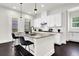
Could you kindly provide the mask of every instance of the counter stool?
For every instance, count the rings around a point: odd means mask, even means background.
[[[16,41],[17,39],[21,39],[19,38],[23,36],[16,36],[13,32],[12,34],[12,38],[15,39],[15,41],[14,45],[16,45]]]
[[[29,52],[30,50],[29,45],[33,45],[32,44],[34,45],[34,43],[28,40],[25,40],[24,37],[20,37],[20,41],[21,45],[25,45],[25,50],[28,45]]]

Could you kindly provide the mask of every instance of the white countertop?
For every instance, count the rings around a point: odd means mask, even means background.
[[[46,37],[55,35],[57,33],[53,33],[43,32],[37,32],[36,35],[30,35],[31,38],[33,38],[37,39]]]
[[[19,33],[15,34],[18,36],[25,36],[36,39],[42,38],[54,35],[57,33],[47,32],[35,32],[31,34]],[[33,36],[33,34],[34,34],[34,35]]]

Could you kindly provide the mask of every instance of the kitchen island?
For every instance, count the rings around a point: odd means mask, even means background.
[[[24,34],[26,35],[21,34],[26,38],[24,39],[28,39],[33,42],[34,42],[34,47],[32,46],[30,46],[30,50],[31,48],[30,52],[36,56],[48,56],[52,55],[55,51],[54,50],[54,35],[57,33],[45,32],[35,32],[35,34]],[[27,48],[27,50],[28,50],[28,49]]]

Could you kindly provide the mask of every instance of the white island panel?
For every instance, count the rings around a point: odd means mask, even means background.
[[[54,52],[54,36],[53,35],[51,36],[45,37],[38,39],[34,39],[35,43],[34,41],[35,46],[34,51],[36,56],[49,56],[53,54]]]

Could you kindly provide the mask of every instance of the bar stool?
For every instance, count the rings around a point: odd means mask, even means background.
[[[16,40],[15,41],[14,45],[16,45],[17,40],[16,42],[17,39],[20,39],[21,36],[15,36],[14,32],[13,34],[12,32],[12,38]]]
[[[21,37],[18,36],[15,36],[15,34],[13,32],[12,35],[13,39],[17,39]]]
[[[21,45],[24,45],[26,50],[27,45],[29,50],[30,51],[29,45],[33,45],[32,44],[34,45],[34,43],[28,40],[25,40],[24,37],[20,37],[20,41]]]

